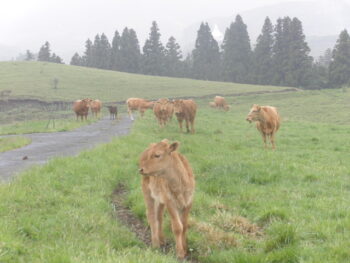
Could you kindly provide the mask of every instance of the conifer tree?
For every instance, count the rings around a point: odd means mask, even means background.
[[[85,43],[85,50],[84,54],[82,58],[82,65],[88,67],[93,67],[93,45],[91,40],[90,39],[86,39],[88,40]]]
[[[76,52],[71,59],[70,64],[71,65],[82,66],[83,58]]]
[[[156,21],[153,21],[149,36],[149,38],[145,42],[143,49],[142,70],[144,74],[153,75],[164,75],[165,55],[164,47],[160,40],[160,36],[159,29]]]
[[[26,56],[25,60],[28,61],[34,60],[34,55],[30,50],[26,50]]]
[[[119,66],[119,70],[121,71],[133,73],[139,73],[140,71],[140,63],[141,57],[139,44],[136,33],[133,29],[128,30],[127,26],[123,31],[120,41],[120,49],[118,58],[119,60],[118,64]]]
[[[182,57],[182,53],[179,44],[178,44],[173,36],[171,36],[168,41],[166,45],[165,54],[165,67],[166,71],[165,75],[174,77],[178,77],[182,75],[182,67],[181,69],[182,64],[181,61]]]
[[[111,46],[106,35],[103,33],[102,33],[100,41],[100,49],[99,53],[100,59],[100,68],[105,69],[110,69],[111,67]]]
[[[192,52],[193,63],[193,67],[192,71],[193,73],[193,77],[197,79],[214,80],[218,80],[220,72],[220,56],[219,47],[217,42],[214,38],[208,23],[201,23],[200,27],[197,33],[197,38],[195,44],[195,48]]]
[[[118,31],[116,30],[112,41],[111,54],[111,69],[114,70],[119,70],[118,59],[120,58],[118,58],[120,51],[120,44],[121,38]]]
[[[100,36],[101,35],[97,34],[94,39],[94,42],[91,48],[91,66],[95,68],[100,68],[102,67],[101,54],[101,50],[100,43],[101,41]]]
[[[289,48],[288,57],[288,70],[286,76],[286,80],[285,84],[288,86],[301,87],[306,87],[311,84],[312,66],[312,62],[313,60],[311,56],[309,56],[310,50],[305,40],[305,36],[303,33],[302,25],[301,21],[294,17],[290,24],[289,35],[290,33],[288,44]]]
[[[222,45],[223,53],[223,80],[228,81],[242,83],[247,83],[251,82],[251,73],[252,55],[249,36],[248,37],[247,27],[244,23],[240,15],[237,15],[234,23],[231,23],[230,27],[226,29],[224,40]]]
[[[273,33],[273,26],[269,18],[266,17],[261,33],[258,37],[256,46],[254,50],[253,59],[254,70],[253,71],[254,83],[259,84],[267,85],[272,83],[273,73],[273,63],[272,58],[273,54],[273,50],[272,50],[274,42]]]
[[[38,55],[38,61],[48,61],[46,62],[50,61],[51,55],[50,45],[48,41],[46,41],[44,45],[40,48]]]
[[[274,37],[275,39],[273,49],[273,62],[274,68],[273,84],[278,85],[285,85],[286,81],[286,73],[288,70],[288,57],[289,49],[288,45],[289,39],[289,30],[291,21],[289,17],[285,17],[284,19],[280,18],[277,21],[274,32]]]
[[[329,82],[330,86],[334,88],[338,88],[346,85],[350,85],[350,37],[347,30],[343,30],[340,34],[332,53],[332,60],[329,67]]]

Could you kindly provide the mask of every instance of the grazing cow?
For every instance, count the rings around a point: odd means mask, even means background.
[[[165,98],[161,99],[159,99],[154,105],[153,110],[156,117],[160,126],[160,127],[164,127],[168,121],[172,118],[173,112],[174,111],[173,102]]]
[[[213,108],[216,108],[216,106],[215,102],[209,102],[209,106]]]
[[[117,113],[117,106],[107,106],[107,107],[109,110],[110,115],[110,119],[112,120],[116,119]]]
[[[177,141],[171,144],[165,139],[160,142],[152,144],[141,154],[139,164],[139,171],[142,175],[142,189],[147,209],[147,218],[151,228],[152,242],[152,246],[157,248],[164,244],[164,236],[162,226],[164,207],[166,207],[169,213],[171,221],[172,231],[175,237],[176,245],[176,254],[179,259],[184,259],[187,252],[187,245],[186,234],[188,227],[188,217],[192,204],[195,186],[195,181],[193,173],[188,160],[182,155],[176,151],[180,145]]]
[[[276,108],[271,106],[261,106],[254,104],[251,109],[246,119],[248,121],[251,123],[252,121],[256,121],[256,126],[258,130],[261,134],[264,142],[265,148],[267,148],[266,140],[267,136],[270,140],[273,149],[275,149],[275,134],[278,130],[280,126],[280,118],[279,113],[278,113]]]
[[[148,109],[152,109],[154,105],[154,102],[151,102],[144,99],[138,98],[129,98],[126,102],[128,110],[128,113],[131,120],[134,120],[134,118],[132,114],[134,110],[138,110],[140,113],[142,118],[144,114],[144,112]]]
[[[187,132],[190,132],[189,127],[189,123],[191,126],[191,133],[195,133],[194,125],[194,121],[196,113],[197,107],[196,103],[192,100],[185,100],[181,99],[179,100],[175,100],[174,103],[174,112],[178,120],[181,132],[182,132],[182,123],[184,119],[186,122],[186,126]]]
[[[92,100],[90,104],[90,105],[92,116],[95,116],[97,118],[100,113],[102,106],[102,102],[100,100],[96,99],[97,100]]]
[[[73,111],[75,112],[77,120],[80,116],[82,121],[83,121],[84,116],[86,121],[87,119],[88,112],[89,110],[90,104],[92,100],[88,98],[86,98],[82,100],[78,100],[73,103]]]
[[[224,97],[220,96],[215,96],[214,99],[215,107],[222,109],[226,111],[227,111],[231,108],[230,107],[227,103]]]

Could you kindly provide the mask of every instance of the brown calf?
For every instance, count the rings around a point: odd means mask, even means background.
[[[195,186],[195,181],[193,173],[189,163],[185,157],[176,151],[180,145],[177,141],[171,144],[165,139],[160,142],[151,144],[141,155],[139,162],[139,172],[143,175],[142,180],[142,189],[147,209],[147,218],[151,228],[152,242],[152,246],[157,248],[164,244],[164,236],[162,228],[162,223],[164,208],[166,207],[170,216],[172,229],[176,243],[176,253],[178,258],[182,259],[186,256],[187,250],[187,245],[186,234],[188,226],[188,217],[192,204]]]
[[[156,117],[158,121],[160,127],[164,127],[166,124],[172,117],[174,109],[173,108],[173,102],[163,98],[164,99],[159,99],[154,105],[153,110]]]
[[[256,121],[256,126],[258,130],[261,134],[263,138],[265,148],[267,148],[266,140],[267,136],[269,138],[272,145],[272,148],[275,149],[275,134],[278,130],[280,126],[280,118],[279,113],[278,113],[276,108],[271,106],[261,106],[254,104],[251,109],[246,119],[248,121],[251,123],[252,121]]]
[[[187,132],[190,132],[189,127],[189,123],[191,126],[191,133],[194,133],[195,131],[194,127],[194,123],[197,107],[196,103],[192,100],[185,100],[181,99],[179,100],[175,100],[174,103],[174,112],[178,120],[181,132],[182,132],[182,123],[184,119],[186,122],[186,126]]]
[[[92,100],[90,104],[90,105],[92,116],[95,116],[97,118],[100,113],[102,106],[102,102],[100,100],[96,99],[97,100]]]

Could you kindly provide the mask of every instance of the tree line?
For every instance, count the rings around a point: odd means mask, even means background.
[[[201,23],[197,33],[194,49],[184,59],[180,46],[172,35],[164,46],[160,39],[161,34],[156,21],[152,22],[149,35],[141,49],[135,30],[125,27],[121,35],[115,31],[111,44],[104,33],[96,35],[93,42],[89,39],[85,42],[85,52],[81,56],[76,52],[71,59],[70,65],[90,67],[142,74],[175,77],[183,77],[206,80],[222,81],[251,84],[288,86],[313,89],[322,88],[335,88],[350,84],[350,38],[346,29],[341,32],[334,48],[326,50],[323,56],[316,60],[310,56],[310,49],[306,41],[301,21],[297,18],[286,17],[277,19],[275,26],[267,16],[255,45],[252,49],[247,28],[241,16],[237,15],[235,19],[225,31],[223,42],[221,46],[214,38],[208,23]],[[40,49],[38,60],[55,62],[56,54],[48,55],[48,42]]]

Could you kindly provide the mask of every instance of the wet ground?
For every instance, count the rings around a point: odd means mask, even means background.
[[[98,144],[110,142],[114,136],[120,136],[128,134],[132,125],[132,121],[125,115],[120,121],[113,121],[108,118],[103,119],[90,125],[84,126],[74,130],[66,132],[44,133],[26,134],[25,136],[31,139],[32,143],[24,147],[2,153],[0,153],[0,182],[8,182],[17,174],[33,165],[43,165],[51,159],[55,157],[60,157],[76,155],[83,150],[90,149],[94,147]]]

